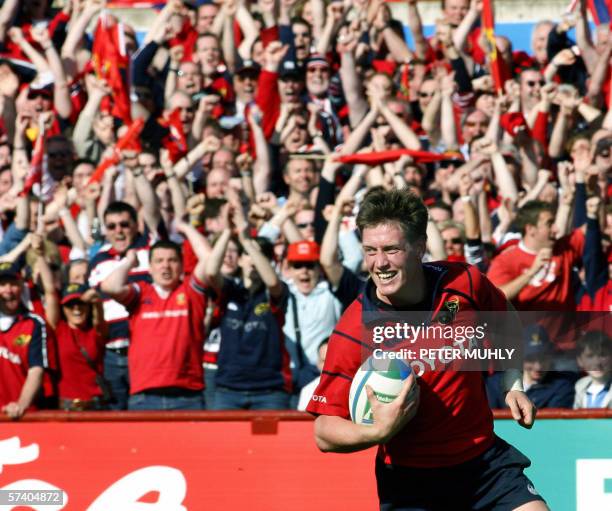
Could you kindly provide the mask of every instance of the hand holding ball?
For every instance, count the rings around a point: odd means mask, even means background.
[[[362,365],[354,376],[349,395],[349,406],[351,418],[356,424],[369,425],[374,425],[381,430],[381,441],[386,441],[396,434],[416,413],[419,401],[419,388],[414,374],[410,366],[397,359],[375,359],[371,356]]]

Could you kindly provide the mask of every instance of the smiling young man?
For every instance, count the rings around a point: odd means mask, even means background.
[[[492,414],[488,405],[480,372],[442,370],[426,371],[416,380],[413,374],[407,379],[399,396],[390,403],[379,402],[370,388],[366,387],[374,419],[373,425],[362,425],[351,422],[348,407],[351,382],[357,370],[374,347],[363,335],[363,314],[388,311],[422,311],[429,325],[442,322],[440,314],[451,300],[463,311],[506,311],[507,303],[502,293],[473,267],[460,263],[439,262],[422,264],[426,242],[427,210],[420,198],[402,191],[375,190],[367,194],[357,217],[370,278],[364,291],[343,315],[330,339],[327,356],[320,383],[307,409],[316,416],[315,437],[318,447],[324,452],[352,452],[379,445],[376,467],[377,483],[381,510],[474,510],[481,509],[541,511],[548,509],[522,471],[530,461],[515,449],[494,435]],[[517,371],[505,379],[506,399],[514,417],[522,426],[531,427],[534,417],[534,406],[520,389],[521,379]]]

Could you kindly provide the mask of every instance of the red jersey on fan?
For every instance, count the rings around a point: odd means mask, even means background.
[[[131,284],[131,291],[124,303],[130,314],[130,347],[128,353],[128,362],[130,382],[130,393],[134,394],[150,389],[169,387],[176,387],[193,390],[201,390],[204,386],[202,361],[204,334],[204,321],[207,305],[206,289],[202,283],[192,276],[169,293],[152,284],[141,282]]]
[[[571,234],[560,239],[555,242],[552,249],[552,257],[550,263],[540,270],[520,292],[516,298],[511,300],[516,309],[526,311],[574,311],[576,307],[572,282],[572,267],[579,263],[582,257],[585,238],[582,230],[576,229]],[[537,254],[526,247],[523,242],[510,247],[492,260],[487,276],[497,286],[507,284],[521,275],[531,267]]]
[[[9,319],[5,317],[7,325],[0,325],[0,407],[18,400],[30,368],[35,367],[49,368],[49,350],[46,325],[42,317],[26,312],[22,312]]]
[[[379,447],[378,456],[387,464],[415,467],[442,467],[454,465],[473,459],[489,448],[494,441],[492,412],[489,407],[480,372],[442,370],[425,372],[418,380],[420,391],[420,404],[416,416],[389,442]],[[330,338],[327,355],[320,382],[307,408],[310,413],[342,417],[349,420],[349,392],[353,377],[364,360],[364,349],[370,349],[362,343],[363,312],[393,310],[376,298],[376,289],[369,281],[365,291],[348,307]],[[462,263],[436,262],[423,265],[431,300],[431,318],[436,317],[446,303],[453,301],[461,311],[505,311],[507,302],[503,294],[474,267]]]
[[[66,321],[60,320],[55,330],[58,345],[60,376],[58,385],[60,398],[89,400],[102,395],[102,391],[96,382],[96,371],[90,366],[82,352],[81,347],[85,350],[91,361],[95,364],[98,374],[103,374],[104,347],[106,340],[98,334],[95,328],[91,327],[87,329],[71,328]]]

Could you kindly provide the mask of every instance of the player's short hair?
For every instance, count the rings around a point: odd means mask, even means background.
[[[421,198],[413,193],[402,190],[387,190],[380,188],[374,188],[365,195],[356,220],[360,233],[366,228],[389,223],[398,223],[403,231],[407,241],[411,243],[418,240],[423,240],[427,238],[426,232],[428,219],[428,211]]]
[[[533,200],[524,204],[519,210],[515,222],[516,227],[520,230],[521,234],[524,235],[527,225],[536,226],[539,219],[540,213],[547,211],[554,215],[554,209],[551,204],[543,201]]]
[[[605,332],[596,330],[594,331],[589,331],[577,340],[576,347],[577,348],[576,353],[579,356],[583,354],[587,349],[597,356],[612,356],[612,340]]]
[[[134,207],[127,203],[122,201],[114,201],[109,204],[105,210],[103,215],[104,219],[111,214],[116,214],[127,213],[134,222],[137,223],[138,219],[137,213]]]
[[[168,240],[159,240],[153,244],[150,248],[149,253],[149,261],[151,261],[153,257],[154,252],[158,249],[166,249],[173,250],[176,254],[180,261],[182,261],[182,250],[180,245],[172,241]]]

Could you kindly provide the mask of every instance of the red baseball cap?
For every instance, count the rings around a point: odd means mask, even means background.
[[[293,243],[288,246],[287,259],[290,262],[318,262],[320,257],[320,249],[319,244],[313,241],[301,241]]]

